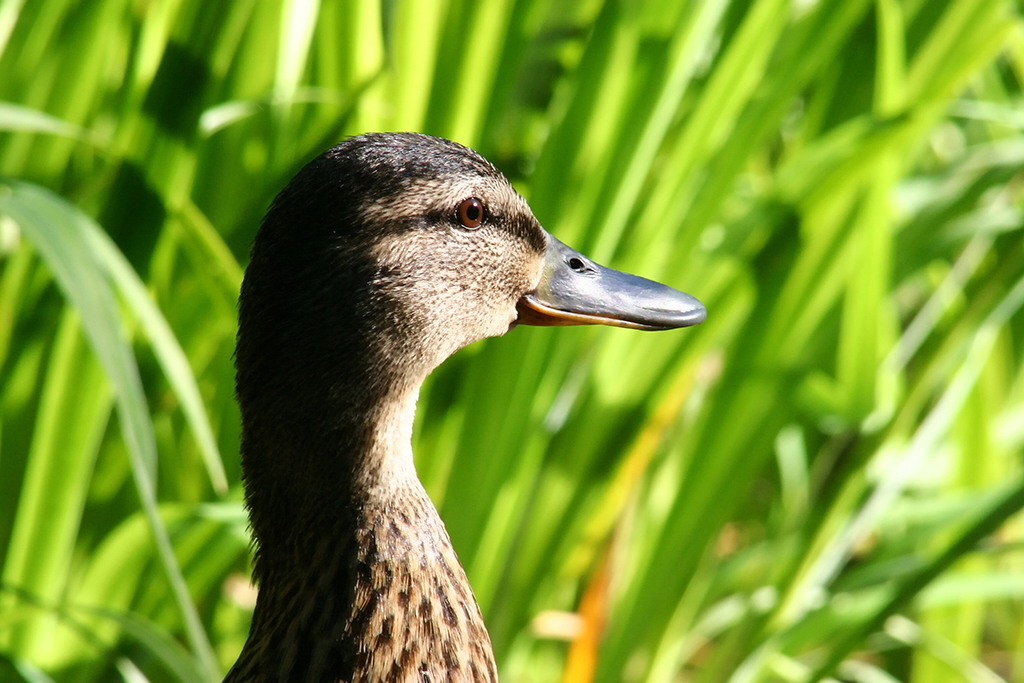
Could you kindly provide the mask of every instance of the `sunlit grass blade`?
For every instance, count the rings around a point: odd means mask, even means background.
[[[181,402],[182,408],[198,443],[208,472],[215,490],[222,493],[227,491],[227,481],[220,455],[195,379],[186,357],[169,325],[147,292],[144,284],[107,235],[96,225],[88,221],[82,221],[83,236],[99,264],[103,266],[138,319],[170,384]],[[230,265],[225,265],[224,270],[232,276]]]
[[[83,225],[86,219],[58,198],[43,190],[24,183],[8,181],[3,185],[5,196],[0,196],[0,210],[15,220],[40,252],[70,302],[79,313],[85,331],[114,389],[123,432],[130,456],[137,490],[156,542],[161,561],[172,585],[175,598],[182,613],[191,645],[202,664],[206,678],[213,680],[219,677],[219,668],[172,551],[166,530],[156,512],[155,483],[156,448],[151,420],[132,351],[122,336],[118,310],[112,294],[87,245]]]
[[[121,631],[141,646],[149,656],[154,657],[171,676],[173,680],[183,683],[203,680],[208,677],[198,661],[168,633],[153,623],[142,619],[130,613],[121,614],[102,609],[92,608],[82,608],[74,611],[93,614],[97,617],[116,623]]]
[[[0,652],[0,673],[6,681],[8,678],[13,681],[23,681],[26,683],[55,683],[53,678],[49,676],[41,669],[28,660],[21,658],[9,658]]]
[[[0,102],[0,130],[48,134],[62,136],[98,145],[102,144],[90,132],[74,124],[62,120],[41,111],[6,102]]]
[[[109,383],[81,335],[77,314],[69,310],[64,314],[47,367],[46,378],[11,536],[0,580],[4,586],[17,588],[48,604],[56,603],[64,593],[93,468],[113,404]],[[49,660],[55,617],[51,615],[36,615],[4,633],[7,647],[40,662]],[[0,603],[9,609],[15,604],[15,595],[0,596]]]
[[[892,596],[872,618],[858,629],[852,630],[830,650],[828,658],[817,670],[816,677],[825,675],[865,637],[880,628],[885,620],[918,593],[953,562],[1002,525],[1010,516],[1024,508],[1024,482],[1018,481],[1004,487],[986,508],[982,509],[965,531],[923,568],[898,584],[892,592]]]

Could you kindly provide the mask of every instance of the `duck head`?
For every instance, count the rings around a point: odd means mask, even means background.
[[[475,340],[503,334],[518,324],[539,325],[601,324],[659,331],[701,323],[707,313],[696,298],[655,282],[600,266],[548,234],[504,176],[477,153],[453,142],[420,134],[368,134],[347,140],[308,164],[276,199],[256,237],[241,299],[240,368],[249,366],[246,343],[252,337],[279,343],[277,356],[303,353],[309,360],[357,351],[338,347],[337,342],[351,341],[355,329],[363,351],[421,378],[452,353]]]

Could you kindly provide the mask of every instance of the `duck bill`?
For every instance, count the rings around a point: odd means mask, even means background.
[[[699,324],[706,319],[706,309],[695,297],[653,281],[598,265],[548,234],[542,277],[536,290],[523,296],[517,304],[518,324],[551,326],[598,324],[644,330],[667,330]]]

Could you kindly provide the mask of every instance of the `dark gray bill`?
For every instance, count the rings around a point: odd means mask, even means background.
[[[544,268],[537,290],[522,296],[517,306],[520,324],[545,326],[599,324],[645,330],[664,330],[700,324],[706,317],[706,310],[699,300],[690,295],[653,281],[598,265],[548,234]]]

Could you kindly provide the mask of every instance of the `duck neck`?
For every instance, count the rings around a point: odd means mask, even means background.
[[[323,544],[352,533],[360,521],[360,512],[369,505],[384,504],[398,509],[408,501],[426,496],[416,475],[411,447],[411,435],[420,382],[369,366],[363,373],[352,367],[335,374],[336,381],[325,390],[305,389],[309,399],[298,405],[279,404],[251,419],[243,411],[242,463],[251,520],[258,547],[255,570],[258,580],[266,584],[277,574],[293,575],[302,571],[317,571],[309,562]],[[267,393],[287,396],[300,394],[280,390]],[[304,383],[309,387],[316,383],[307,379]]]
[[[228,680],[273,681],[497,681],[490,643],[480,611],[440,518],[415,474],[410,439],[420,382],[378,373],[346,373],[344,381],[305,406],[306,419],[298,420],[287,409],[247,422],[243,411],[243,464],[253,527],[258,543],[255,573],[261,587],[249,639]]]
[[[364,412],[359,406],[348,412],[345,429],[355,443],[349,455],[355,460],[350,483],[351,494],[365,501],[370,500],[386,501],[404,497],[411,489],[422,490],[415,469],[411,444],[411,439],[420,382],[406,382],[392,387],[382,399],[373,402]]]

